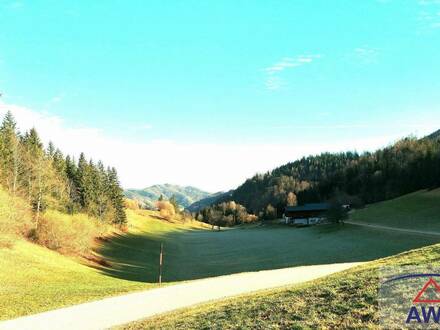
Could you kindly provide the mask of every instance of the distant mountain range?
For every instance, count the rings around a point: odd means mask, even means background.
[[[129,189],[124,192],[126,197],[136,200],[142,203],[146,206],[150,208],[155,207],[155,203],[161,195],[166,199],[170,199],[174,195],[178,203],[181,207],[186,208],[192,204],[199,201],[212,195],[211,193],[207,192],[191,186],[181,186],[169,184],[158,184],[140,190],[136,189]]]
[[[231,190],[227,192],[218,192],[211,195],[198,201],[197,201],[186,208],[187,210],[191,212],[195,212],[199,211],[204,208],[230,199],[234,191],[235,190]]]

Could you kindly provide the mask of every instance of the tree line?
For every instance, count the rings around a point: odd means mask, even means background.
[[[82,152],[77,162],[70,156],[64,156],[60,150],[51,143],[45,148],[36,130],[33,128],[23,134],[19,132],[12,113],[8,112],[5,116],[0,127],[0,184],[14,196],[20,196],[27,200],[33,209],[37,226],[41,214],[45,209],[50,208],[69,213],[84,212],[105,222],[121,225],[126,222],[123,193],[115,168],[105,167],[101,161],[96,163],[91,160],[87,160]]]
[[[194,218],[200,221],[211,224],[213,226],[225,227],[229,227],[241,224],[254,222],[258,220],[257,216],[248,213],[245,207],[233,201],[225,202],[203,208],[202,210],[193,214]]]
[[[358,207],[366,203],[372,203],[392,198],[421,189],[440,187],[440,141],[439,134],[434,133],[427,137],[420,139],[413,137],[404,138],[389,146],[373,152],[367,152],[360,154],[356,152],[334,153],[324,153],[320,155],[305,157],[277,168],[264,174],[258,174],[244,182],[241,186],[236,189],[228,199],[221,201],[233,200],[245,206],[252,214],[263,214],[266,218],[275,217],[273,208],[277,217],[282,216],[285,207],[289,202],[289,193],[293,193],[296,197],[299,204],[337,200],[341,203],[347,203]]]

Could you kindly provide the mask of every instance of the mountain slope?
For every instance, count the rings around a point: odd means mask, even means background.
[[[207,197],[193,203],[186,208],[188,211],[193,212],[197,212],[204,208],[214,204],[220,203],[224,200],[228,200],[232,196],[233,190],[229,190],[231,191],[223,192],[218,192],[211,195]]]
[[[439,139],[440,139],[440,129],[436,131],[427,136],[428,139],[434,139],[432,140]]]
[[[174,195],[179,205],[185,208],[194,203],[198,201],[211,195],[210,193],[206,192],[194,187],[190,186],[181,186],[169,184],[165,184],[161,185],[154,185],[141,190],[133,189],[126,190],[125,193],[126,197],[137,200],[143,203],[149,207],[154,207],[155,203],[159,198],[162,195],[164,198],[169,199]]]
[[[277,209],[278,216],[282,215],[286,202],[287,194],[291,192],[296,193],[299,204],[329,200],[336,197],[345,198],[345,203],[354,204],[373,203],[401,196],[422,189],[440,187],[440,131],[436,131],[427,137],[419,139],[412,137],[404,138],[386,147],[373,152],[367,152],[360,154],[356,152],[334,153],[324,153],[320,155],[306,157],[284,165],[264,174],[258,174],[247,180],[232,193],[231,199],[255,213],[262,211],[270,204]]]
[[[350,221],[376,225],[380,225],[399,228],[426,231],[435,231],[440,232],[440,189],[434,189],[432,190],[423,190],[393,199],[366,206],[365,208],[356,210],[350,214]]]

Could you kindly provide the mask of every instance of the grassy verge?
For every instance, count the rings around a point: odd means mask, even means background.
[[[396,256],[375,261],[348,271],[310,282],[302,285],[267,291],[204,305],[124,326],[120,329],[305,329],[340,329],[344,328],[359,329],[378,328],[377,292],[378,288],[378,268],[385,265],[419,265],[423,264],[440,265],[440,244],[404,253]]]

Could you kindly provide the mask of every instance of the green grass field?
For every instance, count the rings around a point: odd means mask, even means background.
[[[165,251],[163,280],[168,283],[242,272],[306,265],[356,261],[368,261],[440,242],[439,238],[412,234],[372,229],[351,225],[334,225],[303,228],[293,228],[280,225],[271,225],[215,231],[210,230],[196,222],[182,224],[160,220],[154,212],[136,212],[128,210],[130,226],[128,233],[118,235],[98,248],[96,254],[107,262],[104,266],[83,264],[78,260],[66,257],[42,247],[25,241],[17,241],[13,247],[0,249],[0,320],[97,299],[136,290],[148,289],[156,286],[159,245],[163,242]]]
[[[113,267],[101,269],[102,273],[115,277],[134,281],[153,282],[157,280],[157,262],[160,242],[164,242],[164,260],[163,279],[168,282],[181,281],[242,272],[281,268],[294,266],[359,261],[368,261],[402,252],[407,250],[440,242],[440,238],[423,236],[364,228],[352,225],[336,225],[302,228],[293,228],[282,225],[264,226],[248,229],[230,229],[219,232],[202,230],[180,230],[173,227],[165,226],[159,221],[150,221],[142,231],[119,237],[103,247],[100,253],[107,260],[112,261]]]
[[[350,216],[350,220],[387,226],[427,231],[433,231],[440,232],[440,188],[433,190],[423,190],[391,200],[367,206],[366,208],[356,211]]]
[[[119,329],[348,329],[377,329],[379,324],[377,296],[379,282],[378,277],[378,269],[383,266],[412,265],[428,264],[432,266],[440,267],[440,245],[434,245],[395,256],[371,262],[359,267],[300,285],[265,291],[202,305],[119,327]]]

